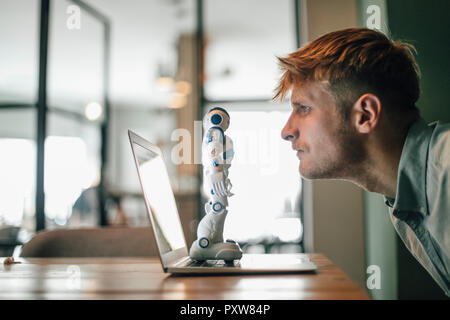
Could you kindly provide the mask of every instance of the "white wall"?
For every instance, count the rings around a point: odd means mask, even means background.
[[[341,268],[349,277],[363,288],[365,288],[366,277],[365,270],[365,246],[363,192],[359,187],[349,182],[333,180],[318,180],[312,182],[313,238],[314,251],[325,254],[330,260]]]

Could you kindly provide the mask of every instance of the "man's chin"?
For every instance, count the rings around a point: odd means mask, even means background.
[[[314,179],[313,175],[311,175],[311,173],[309,169],[303,167],[301,163],[300,163],[299,167],[299,171],[300,175],[303,179],[310,180]]]
[[[308,180],[321,179],[325,179],[329,178],[325,173],[321,171],[314,168],[310,168],[306,166],[302,166],[301,162],[299,166],[299,170],[300,176],[304,179]]]
[[[303,173],[301,170],[300,173],[301,178],[305,179],[306,180],[312,180],[317,179],[316,177],[307,173]]]

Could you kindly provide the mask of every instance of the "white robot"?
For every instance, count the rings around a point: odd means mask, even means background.
[[[230,119],[227,111],[220,107],[216,107],[209,110],[203,120],[203,124],[205,132],[202,145],[202,155],[203,173],[205,190],[209,196],[209,200],[205,205],[206,214],[200,222],[197,231],[197,238],[193,243],[190,249],[190,257],[195,260],[199,261],[208,260],[220,260],[231,261],[242,258],[242,251],[238,244],[232,240],[226,240],[224,243],[223,234],[224,223],[227,213],[228,197],[233,195],[230,190],[232,186],[228,177],[228,170],[234,155],[232,140],[223,133],[228,129]]]

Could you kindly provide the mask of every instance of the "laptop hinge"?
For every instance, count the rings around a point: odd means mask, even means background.
[[[185,256],[176,261],[172,264],[172,267],[180,267],[185,266],[191,262],[193,262],[192,261],[189,256]]]

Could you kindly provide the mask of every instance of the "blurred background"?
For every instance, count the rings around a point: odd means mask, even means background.
[[[425,298],[442,298],[443,294],[419,264],[411,257],[395,234],[381,196],[365,192],[350,183],[335,181],[303,181],[298,174],[298,161],[289,144],[281,140],[280,131],[290,112],[289,102],[273,103],[271,97],[280,75],[276,57],[285,55],[325,33],[349,27],[362,26],[378,29],[394,38],[408,41],[416,46],[422,74],[419,106],[426,121],[450,121],[450,113],[446,105],[449,88],[449,71],[450,6],[447,0],[420,1],[344,0],[127,0],[0,0],[0,256],[10,255],[37,232],[45,230],[104,227],[140,227],[149,225],[127,136],[129,128],[163,149],[188,245],[195,239],[196,225],[203,215],[203,204],[206,200],[201,191],[201,167],[194,163],[194,152],[190,155],[191,163],[178,163],[172,160],[180,142],[190,142],[193,152],[202,140],[195,133],[195,123],[212,106],[224,106],[231,115],[231,124],[227,133],[235,143],[235,155],[230,172],[233,190],[225,227],[225,237],[237,240],[247,253],[322,252],[339,266],[360,286],[366,290],[367,269],[368,265],[379,265],[382,271],[381,289],[370,290],[373,297],[382,299]],[[191,133],[191,141],[181,141],[175,130],[182,128]]]

